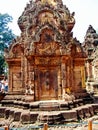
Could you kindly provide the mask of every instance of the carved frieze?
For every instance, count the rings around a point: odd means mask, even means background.
[[[59,65],[60,65],[61,61],[60,57],[36,57],[35,60],[35,65],[41,65],[46,66],[44,65],[51,66],[55,66],[56,64],[56,66]]]

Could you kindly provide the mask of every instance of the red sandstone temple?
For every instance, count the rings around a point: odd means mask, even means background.
[[[3,119],[9,120],[10,124],[16,122],[16,121],[23,124],[41,123],[56,124],[60,124],[71,121],[76,121],[93,116],[94,114],[98,114],[98,104],[92,104],[93,98],[87,93],[85,83],[85,79],[87,85],[92,85],[91,79],[95,84],[98,78],[96,70],[98,66],[96,65],[97,58],[92,59],[92,46],[96,56],[97,51],[96,46],[96,40],[90,44],[93,35],[95,38],[96,36],[95,32],[91,26],[88,30],[85,39],[84,44],[82,44],[75,38],[73,38],[72,30],[75,24],[74,13],[75,12],[71,13],[65,5],[63,5],[62,0],[34,0],[36,1],[31,0],[21,15],[18,20],[18,24],[21,30],[21,36],[14,39],[8,50],[6,50],[5,54],[5,58],[8,64],[8,68],[9,72],[8,76],[9,80],[9,92],[1,102],[0,113],[0,118],[5,118]],[[92,64],[94,63],[96,76],[95,78],[93,74],[94,70]],[[86,73],[85,69],[87,66],[88,72]]]
[[[8,52],[5,53],[5,57],[8,64],[9,70],[9,94],[23,95],[26,94],[32,98],[29,99],[33,101],[46,100],[57,100],[61,99],[61,100],[65,98],[66,93],[80,93],[85,87],[85,63],[86,55],[83,50],[83,48],[79,41],[75,38],[73,36],[72,30],[75,24],[74,13],[75,12],[71,13],[65,5],[63,5],[62,0],[36,0],[35,2],[31,1],[26,7],[22,14],[18,20],[18,24],[21,30],[21,36],[16,38],[12,43],[9,48]],[[26,95],[25,101],[27,97]]]

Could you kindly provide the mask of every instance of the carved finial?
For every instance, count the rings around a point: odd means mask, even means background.
[[[92,25],[89,25],[88,29],[86,33],[96,33],[96,31],[93,27]]]
[[[52,4],[54,6],[58,3],[54,0],[41,0],[41,1],[44,5],[45,3]]]

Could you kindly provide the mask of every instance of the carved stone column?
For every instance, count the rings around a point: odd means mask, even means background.
[[[83,65],[81,68],[81,72],[82,84],[82,88],[85,88],[85,69]]]
[[[88,61],[87,62],[86,64],[87,68],[86,66],[87,70],[87,80],[91,79],[90,78],[90,65]]]
[[[8,80],[10,81],[8,86],[10,86],[8,91],[9,91],[10,94],[13,90],[12,81],[12,73],[10,69],[9,70],[9,75]]]
[[[65,94],[65,87],[66,81],[65,68],[65,63],[62,63],[61,66],[62,78],[62,94],[63,98]]]
[[[59,67],[58,74],[58,98],[61,99],[62,99],[62,82],[61,73],[61,69]]]
[[[27,58],[26,60],[25,56],[23,56],[21,62],[21,68],[22,76],[21,74],[22,81],[22,85],[24,93],[25,93],[26,88],[25,87],[26,83],[24,82],[27,82]]]
[[[75,89],[75,85],[74,76],[74,72],[73,59],[70,59],[70,88],[73,92]]]

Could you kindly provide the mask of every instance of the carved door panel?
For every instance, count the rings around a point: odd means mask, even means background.
[[[58,87],[57,83],[58,85],[57,81],[58,83],[57,78],[57,70],[56,69],[52,69],[46,70],[43,69],[39,71],[39,76],[38,77],[39,83],[39,87],[38,85],[39,89],[39,99],[41,100],[56,99],[57,99],[58,91]]]
[[[16,72],[12,73],[12,78],[13,90],[14,91],[19,92],[17,91],[22,91],[23,87],[22,89],[22,86],[21,73],[19,72]]]

